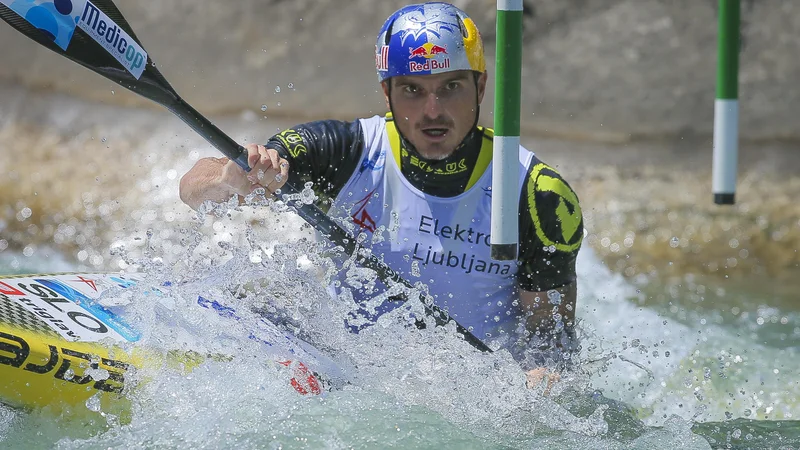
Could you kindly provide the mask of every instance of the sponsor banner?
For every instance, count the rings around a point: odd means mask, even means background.
[[[39,276],[0,280],[0,299],[22,308],[67,340],[93,342],[109,339],[120,342],[132,342],[139,339],[138,334],[112,313],[93,300],[99,298],[103,290],[113,286],[128,287],[132,280],[103,275],[60,275],[58,276]],[[23,320],[22,315],[14,316],[8,315],[4,320],[13,322],[10,324],[26,328],[32,324],[14,322],[13,317]],[[96,291],[88,295],[77,289]]]
[[[130,368],[129,363],[105,357],[105,350],[94,348],[85,344],[71,344],[67,346],[58,346],[9,329],[9,332],[0,331],[0,371],[6,366],[15,369],[22,369],[22,373],[11,373],[10,379],[4,377],[5,386],[0,386],[0,394],[6,402],[11,397],[13,402],[23,401],[23,406],[31,406],[26,402],[51,404],[56,394],[61,399],[67,400],[76,396],[81,400],[94,394],[90,389],[107,392],[122,393],[125,381],[125,374]],[[54,385],[46,382],[40,375],[61,381]],[[20,384],[25,383],[24,389],[20,385],[14,390],[14,384]],[[86,387],[77,389],[72,384]],[[7,392],[14,392],[12,396],[8,396]],[[96,350],[104,355],[97,355]],[[78,348],[68,348],[76,345]]]
[[[124,30],[89,0],[0,0],[5,5],[18,14],[51,39],[63,50],[67,50],[77,26],[98,43],[138,80],[146,67],[148,57],[146,51]]]
[[[146,53],[130,35],[91,2],[87,0],[77,25],[102,46],[127,70],[137,79],[139,79],[146,65],[148,57]]]

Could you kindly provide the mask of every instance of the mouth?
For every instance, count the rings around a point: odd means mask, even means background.
[[[430,127],[432,128],[425,128],[421,130],[424,135],[429,138],[434,139],[444,139],[449,133],[449,128]]]

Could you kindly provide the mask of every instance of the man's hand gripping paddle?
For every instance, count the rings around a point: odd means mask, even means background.
[[[0,0],[0,17],[14,28],[40,44],[115,82],[128,89],[165,107],[225,155],[248,172],[247,152],[180,97],[158,70],[130,26],[111,0],[62,0],[42,1]],[[335,244],[351,254],[357,251],[356,241],[342,228],[315,206],[293,200],[288,202],[304,220]],[[357,262],[364,267],[374,270],[385,284],[400,283],[412,289],[411,284],[374,255],[365,256],[358,252]],[[436,325],[443,325],[452,320],[447,313],[432,303],[429,298],[422,296],[421,300],[428,315],[435,319]],[[489,347],[460,324],[456,324],[458,333],[472,346],[482,351],[491,351]],[[281,190],[292,197],[300,192],[287,182]]]

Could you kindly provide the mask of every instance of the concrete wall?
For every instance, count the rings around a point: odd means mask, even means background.
[[[707,135],[712,129],[716,55],[716,0],[526,0],[522,122],[525,132],[614,141],[643,135],[668,136]],[[376,81],[373,53],[375,34],[387,15],[406,2],[395,0],[247,0],[225,1],[193,0],[119,0],[115,1],[164,75],[186,100],[205,113],[220,114],[248,110],[260,114],[261,105],[268,105],[266,116],[290,116],[299,118],[348,117],[384,112]],[[800,137],[797,124],[800,72],[800,2],[792,0],[742,1],[744,45],[740,73],[741,131],[745,138],[771,139]],[[40,89],[50,89],[107,102],[142,105],[146,103],[112,83],[44,49],[5,25],[0,26],[0,78]],[[463,0],[454,2],[473,16],[482,30],[493,70],[495,0]],[[489,123],[493,100],[490,92],[484,104],[484,123]]]

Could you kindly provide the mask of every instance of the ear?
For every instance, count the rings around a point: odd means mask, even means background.
[[[478,101],[479,105],[482,102],[485,92],[487,82],[488,78],[488,71],[484,71],[479,77],[477,82],[478,96]]]
[[[389,95],[389,84],[391,81],[391,79],[389,79],[381,82],[381,86],[383,91],[385,102],[387,110],[391,110]]]

